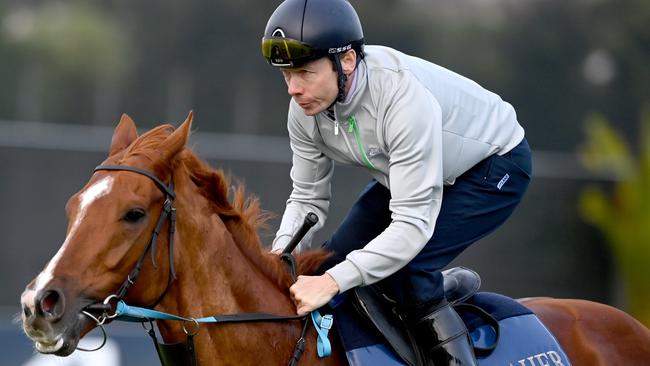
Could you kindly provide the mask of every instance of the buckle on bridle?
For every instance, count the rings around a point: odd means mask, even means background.
[[[321,316],[320,326],[321,328],[329,330],[332,328],[333,324],[333,315],[329,314],[328,314]]]
[[[102,315],[106,319],[113,319],[118,316],[117,315],[117,302],[121,300],[120,299],[117,295],[113,294],[107,297],[103,302],[103,304],[106,308],[106,309]],[[115,301],[115,306],[112,306],[110,302],[114,299]],[[109,311],[113,310],[114,309],[115,309],[113,314],[109,314]]]
[[[183,321],[182,328],[185,334],[191,337],[195,335],[199,332],[200,328],[200,324],[199,323],[196,319],[192,318],[185,321]],[[191,332],[187,329],[186,324],[186,323],[191,322],[194,324],[195,329]]]

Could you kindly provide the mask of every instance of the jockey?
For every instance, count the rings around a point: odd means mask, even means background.
[[[330,198],[330,184],[335,162],[364,168],[372,178],[338,229],[323,247],[335,253],[324,265],[321,276],[300,276],[290,290],[299,314],[305,314],[326,304],[336,295],[357,287],[379,282],[398,303],[428,361],[440,365],[477,365],[464,323],[445,299],[441,270],[471,244],[493,231],[507,219],[521,200],[531,178],[531,152],[512,106],[473,81],[435,64],[388,47],[364,45],[363,30],[356,11],[346,0],[287,0],[279,5],[268,21],[262,41],[262,52],[267,61],[282,71],[290,97],[287,123],[293,156],[291,174],[293,186],[272,250],[277,252],[283,249],[307,213],[313,211],[319,216],[319,229],[326,219]],[[310,249],[312,232],[299,244],[298,250]]]

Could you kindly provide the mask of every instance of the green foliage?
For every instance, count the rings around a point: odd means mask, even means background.
[[[135,58],[128,55],[131,43],[122,19],[94,2],[76,1],[60,2],[32,2],[28,5],[13,5],[0,10],[0,69],[11,70],[3,81],[6,85],[0,92],[0,119],[13,119],[63,121],[74,123],[94,123],[103,118],[113,119],[118,113],[113,111],[117,108],[120,91]]]
[[[8,15],[9,19],[7,26],[10,40],[16,48],[16,52],[22,53],[25,59],[34,62],[41,60],[46,62],[58,72],[84,74],[90,76],[97,74],[108,74],[112,77],[119,76],[124,72],[126,65],[124,54],[124,43],[117,28],[109,18],[96,9],[87,4],[63,3],[46,3],[36,8],[17,10]]]
[[[281,76],[263,61],[259,53],[259,41],[268,17],[280,1],[185,1],[163,0],[120,1],[36,1],[0,2],[0,69],[7,70],[0,95],[0,120],[39,118],[58,123],[90,121],[112,125],[121,112],[127,112],[146,123],[183,118],[189,109],[194,109],[206,123],[204,130],[286,135],[284,119],[288,99]],[[555,150],[571,149],[582,136],[581,125],[574,123],[595,105],[600,105],[604,114],[615,120],[628,121],[636,115],[650,83],[650,3],[646,0],[608,0],[568,2],[563,0],[508,1],[443,0],[417,1],[380,0],[364,1],[352,0],[361,17],[367,44],[384,44],[432,61],[468,77],[500,95],[514,106],[531,142],[536,149]],[[602,55],[612,74],[606,82],[595,84],[584,76],[585,62],[593,54]],[[113,93],[103,104],[97,96],[105,92],[106,77],[115,83]],[[17,94],[30,96],[29,108],[21,107]],[[29,111],[41,109],[40,116],[33,116]],[[625,133],[631,133],[625,126],[617,126]],[[99,122],[94,116],[105,116]]]
[[[638,158],[633,155],[628,143],[600,116],[592,116],[588,118],[586,127],[587,141],[581,152],[581,157],[585,166],[594,171],[611,176],[617,180],[609,193],[602,186],[590,185],[582,191],[579,202],[581,215],[589,223],[597,227],[604,233],[616,263],[621,272],[626,289],[629,312],[645,324],[650,326],[650,107],[642,114],[639,144],[640,153]]]

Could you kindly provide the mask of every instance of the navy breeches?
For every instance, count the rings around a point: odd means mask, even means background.
[[[495,155],[488,157],[457,178],[454,184],[444,187],[442,205],[435,226],[434,234],[418,255],[407,265],[391,276],[380,282],[381,287],[406,309],[424,311],[443,300],[444,296],[441,270],[471,244],[493,231],[507,219],[521,200],[528,186],[532,172],[531,151],[525,138],[521,143],[509,152],[501,156]],[[389,209],[390,191],[373,179],[366,187],[330,240],[324,244],[325,248],[335,253],[321,268],[325,270],[344,260],[345,256],[352,251],[363,247],[383,231],[391,223],[391,213]]]

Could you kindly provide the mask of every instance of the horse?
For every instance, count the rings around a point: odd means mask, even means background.
[[[295,309],[288,292],[292,279],[276,255],[264,253],[256,229],[264,218],[257,200],[246,198],[243,188],[236,188],[230,203],[230,184],[222,172],[211,169],[185,146],[193,119],[191,113],[183,125],[171,134],[172,126],[162,125],[138,137],[134,122],[125,114],[121,119],[112,138],[109,154],[103,165],[116,165],[140,168],[175,186],[176,244],[173,250],[175,281],[167,278],[172,275],[167,259],[170,255],[168,246],[158,245],[151,260],[142,261],[141,274],[124,298],[126,302],[145,306],[158,301],[157,309],[185,316],[258,312],[295,315]],[[27,287],[22,296],[22,319],[25,333],[34,340],[37,352],[66,356],[74,351],[80,338],[97,324],[82,312],[89,305],[118,292],[119,288],[146,249],[161,213],[166,195],[146,176],[129,171],[102,171],[95,172],[89,182],[66,203],[66,211],[69,221],[66,237],[60,249],[43,270]],[[281,323],[230,324],[202,327],[193,339],[199,365],[246,365],[283,364],[291,355],[302,328],[300,321]],[[160,321],[158,325],[163,341],[171,343],[184,341],[183,323]],[[340,355],[336,352],[329,358],[317,359],[314,342],[307,342],[302,362],[317,365],[341,365]],[[324,256],[321,252],[299,258],[299,273],[311,273]],[[159,240],[169,242],[169,231],[162,229]]]
[[[242,185],[231,187],[228,177],[221,171],[212,168],[187,147],[193,117],[191,112],[178,129],[166,123],[138,136],[133,119],[124,114],[115,128],[107,158],[93,173],[86,185],[65,204],[68,221],[66,236],[59,250],[40,273],[28,284],[21,297],[23,329],[40,353],[66,356],[74,352],[80,339],[100,323],[86,311],[95,304],[112,305],[111,298],[118,297],[129,303],[189,318],[215,314],[267,313],[291,316],[297,313],[288,290],[293,280],[280,258],[264,249],[257,232],[268,218],[255,197],[248,197]],[[626,313],[605,305],[579,300],[532,298],[521,301],[533,310],[556,337],[574,365],[646,365],[650,359],[650,331]],[[201,325],[193,337],[197,363],[203,365],[279,365],[288,363],[304,328],[300,320],[289,320],[282,322],[267,322]],[[317,356],[314,329],[308,329],[301,365],[346,365],[344,353],[335,342],[331,357],[321,358]],[[165,343],[180,343],[188,337],[187,323],[157,320],[157,326]],[[314,273],[328,254],[320,250],[298,255],[297,272],[304,274]],[[155,245],[156,238],[170,245]],[[168,214],[174,219],[162,220]]]
[[[532,310],[557,339],[573,365],[636,365],[640,366],[650,364],[650,330],[634,318],[626,313],[611,306],[595,302],[578,299],[536,298],[518,299],[523,304]]]

